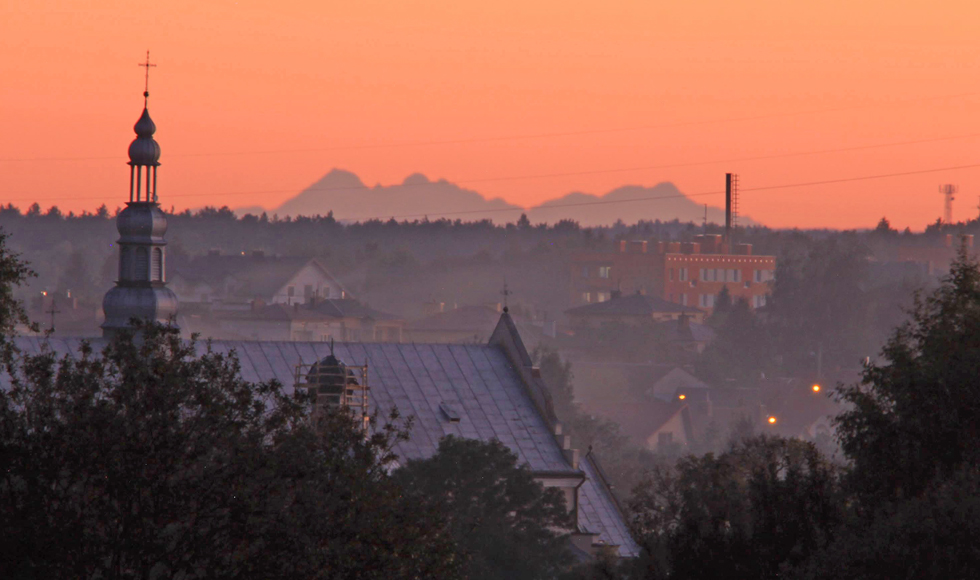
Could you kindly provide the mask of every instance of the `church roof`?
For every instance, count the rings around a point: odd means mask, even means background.
[[[629,534],[625,519],[600,475],[588,459],[580,461],[578,471],[569,464],[518,370],[501,346],[487,345],[379,343],[335,343],[334,351],[339,359],[349,365],[367,365],[372,410],[380,414],[396,406],[404,416],[415,416],[410,439],[397,445],[396,452],[403,459],[425,458],[434,454],[442,437],[451,435],[487,441],[496,438],[508,446],[532,471],[573,475],[585,472],[586,480],[580,489],[578,517],[580,530],[598,534],[601,541],[618,546],[622,556],[636,556],[640,550]],[[292,389],[296,364],[317,362],[330,355],[330,344],[322,342],[214,341],[210,342],[214,351],[222,353],[236,352],[240,361],[242,378],[255,382],[277,379],[288,389]],[[24,337],[16,339],[17,345],[26,352],[37,354],[45,340],[57,355],[77,356],[81,339]],[[459,421],[451,421],[442,410],[445,402],[458,413]],[[92,346],[98,350],[104,343],[104,339],[91,339]],[[197,346],[202,353],[206,345],[200,341]]]

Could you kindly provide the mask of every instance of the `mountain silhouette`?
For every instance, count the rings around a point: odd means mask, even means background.
[[[487,199],[477,192],[463,188],[444,180],[434,181],[419,173],[410,175],[400,184],[388,186],[376,185],[372,187],[366,186],[356,174],[340,169],[333,169],[323,177],[274,210],[278,215],[325,215],[331,211],[337,220],[362,221],[372,218],[386,220],[393,217],[398,220],[447,217],[467,221],[489,218],[499,223],[516,221],[521,213],[521,208],[499,199]]]
[[[551,200],[526,211],[499,198],[487,199],[476,191],[464,188],[443,179],[433,181],[418,172],[409,176],[399,185],[368,187],[353,172],[334,168],[322,178],[276,208],[247,207],[235,210],[237,214],[269,212],[280,216],[325,215],[332,211],[335,218],[344,221],[362,221],[373,218],[402,220],[447,218],[468,221],[490,219],[497,223],[515,222],[524,212],[533,224],[545,222],[553,224],[563,219],[575,220],[585,227],[610,225],[620,220],[630,224],[640,220],[682,221],[700,223],[705,215],[705,206],[685,196],[671,183],[666,182],[650,187],[634,185],[622,186],[601,196],[576,192]],[[708,222],[724,223],[724,209],[708,206]],[[746,225],[756,223],[742,216],[738,222]]]
[[[673,183],[663,182],[651,187],[632,185],[622,186],[601,196],[576,192],[546,202],[528,211],[528,218],[533,223],[547,222],[552,224],[562,219],[573,219],[586,227],[614,224],[618,219],[631,224],[641,220],[679,221],[701,223],[705,217],[705,204],[686,197]],[[708,205],[707,210],[707,219],[709,223],[723,224],[725,220],[724,209]],[[746,217],[739,217],[738,222],[743,225],[756,225],[754,221]]]

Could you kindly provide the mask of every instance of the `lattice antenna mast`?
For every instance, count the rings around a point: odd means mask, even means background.
[[[939,186],[939,192],[945,196],[944,207],[944,216],[943,221],[947,224],[952,224],[952,203],[955,198],[954,196],[958,189],[954,184],[944,184]]]

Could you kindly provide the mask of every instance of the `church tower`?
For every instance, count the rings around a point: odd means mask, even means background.
[[[103,336],[108,337],[131,327],[132,318],[175,324],[178,304],[176,296],[166,285],[166,242],[164,238],[167,228],[166,216],[159,207],[157,193],[157,169],[159,165],[160,147],[153,137],[156,127],[148,112],[147,105],[149,93],[145,90],[143,111],[134,128],[137,138],[129,145],[130,193],[127,206],[117,217],[119,264],[116,286],[106,293],[102,303],[106,321],[102,324]],[[152,66],[147,59],[146,67]]]

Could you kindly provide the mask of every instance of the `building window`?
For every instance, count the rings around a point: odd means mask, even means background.
[[[686,306],[688,302],[687,298],[687,294],[681,294],[680,296],[682,305]]]
[[[674,296],[672,293],[668,295],[668,301],[673,303],[674,301]]]
[[[598,268],[599,273],[599,277],[607,279],[610,278],[611,268],[610,266],[602,266]]]
[[[583,302],[587,303],[591,303],[592,302],[591,297],[591,293],[589,292],[583,292],[581,296]]]
[[[728,269],[727,271],[727,275],[726,282],[741,282],[741,271],[737,269]]]
[[[715,304],[715,295],[711,294],[700,294],[700,306],[704,308],[713,308]]]
[[[757,295],[753,297],[753,308],[759,308],[766,306],[766,295]]]
[[[767,282],[774,279],[774,274],[772,270],[754,270],[754,281],[757,283]]]
[[[674,279],[674,269],[672,268],[671,267],[668,271],[669,277],[669,281],[673,281]]]
[[[157,281],[163,281],[163,254],[161,248],[154,248],[152,256],[152,280]]]
[[[136,249],[135,272],[135,279],[137,280],[144,281],[149,280],[149,253],[147,247],[139,247]]]
[[[678,277],[679,281],[687,281],[688,279],[688,270],[685,266],[684,268],[679,268],[678,271]]]
[[[294,286],[290,286],[288,287],[287,288],[287,296],[291,298],[295,295],[295,288]]]
[[[599,291],[601,292],[597,292],[597,302],[604,302],[610,300],[611,296],[611,292],[605,292]]]
[[[313,295],[313,286],[309,284],[308,284],[304,286],[304,299],[309,300]]]
[[[589,278],[589,274],[590,274],[588,266],[582,266],[581,269],[581,277],[584,278]]]

